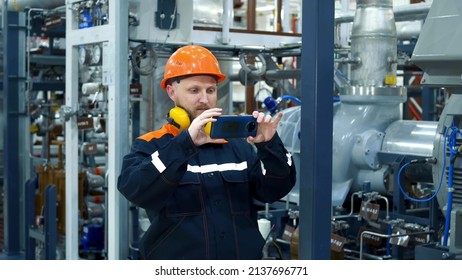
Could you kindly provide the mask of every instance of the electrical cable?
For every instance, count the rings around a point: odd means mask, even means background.
[[[145,43],[142,43],[133,48],[132,53],[130,57],[131,64],[134,71],[140,75],[146,76],[152,74],[152,73],[156,67],[158,57],[156,52],[153,47],[149,44]],[[147,58],[148,62],[146,66],[140,66],[142,58]]]
[[[175,6],[173,12],[172,16],[171,14],[171,19],[169,28],[167,32],[167,34],[163,43],[161,49],[163,49],[167,41],[170,36],[170,33],[173,28],[173,24],[175,20],[176,16],[177,8],[177,4],[175,1]]]
[[[273,239],[272,243],[273,245],[276,249],[281,260],[284,260],[284,256],[280,247],[277,243],[277,241],[276,243]]]

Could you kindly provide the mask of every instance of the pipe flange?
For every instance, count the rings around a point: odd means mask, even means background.
[[[252,73],[247,71],[243,68],[241,68],[238,74],[239,80],[243,86],[253,86],[261,79],[256,79],[249,73]],[[252,70],[257,68],[253,65],[247,65],[248,69]]]
[[[243,70],[246,72],[255,76],[262,76],[265,74],[266,70],[266,62],[265,58],[263,54],[259,54],[256,56],[260,61],[262,65],[260,69],[259,69],[255,66],[252,64],[248,64],[246,60],[246,55],[242,53],[241,52],[239,59],[240,64]]]

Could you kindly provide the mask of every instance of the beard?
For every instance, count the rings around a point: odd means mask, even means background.
[[[176,106],[178,106],[184,109],[188,114],[191,120],[195,119],[198,116],[204,111],[209,109],[212,107],[203,104],[199,104],[199,105],[193,107],[191,106],[187,107],[180,104]]]

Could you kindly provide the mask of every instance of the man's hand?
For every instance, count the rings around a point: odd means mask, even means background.
[[[194,119],[188,129],[188,131],[193,142],[196,146],[200,146],[207,143],[211,143],[222,144],[227,142],[223,139],[213,139],[206,133],[204,129],[205,125],[209,122],[213,122],[217,121],[215,117],[222,115],[222,108],[213,108],[205,111]]]
[[[257,133],[255,137],[249,136],[247,139],[248,142],[255,143],[267,142],[271,140],[276,133],[278,124],[282,117],[284,113],[280,112],[272,119],[271,115],[266,115],[261,112],[255,111],[252,113],[253,117],[257,119],[258,127]]]

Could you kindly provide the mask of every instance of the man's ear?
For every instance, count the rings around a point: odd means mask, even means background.
[[[175,102],[176,98],[175,98],[176,96],[174,87],[170,84],[168,84],[167,86],[166,84],[166,89],[165,89],[170,99]]]

